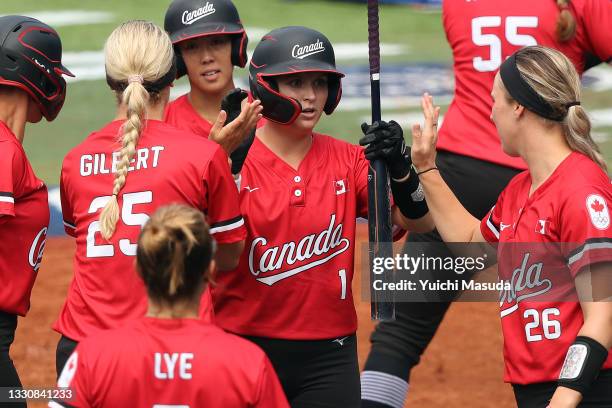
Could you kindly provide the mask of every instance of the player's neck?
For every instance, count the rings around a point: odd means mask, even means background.
[[[164,116],[165,103],[158,102],[158,103],[152,105],[148,105],[145,111],[145,118],[148,119],[162,121]],[[127,120],[127,105],[123,104],[119,104],[117,108],[116,113],[114,120]]]
[[[235,87],[233,81],[230,81],[226,87],[221,91],[217,93],[204,93],[193,87],[191,89],[188,95],[189,101],[196,112],[202,117],[210,123],[215,123],[218,115],[221,109],[221,102],[226,94]]]
[[[199,318],[199,307],[200,303],[198,299],[186,301],[178,301],[171,304],[163,302],[156,302],[149,299],[147,312],[146,316],[155,318],[164,319],[193,318]]]
[[[530,190],[530,195],[550,177],[555,170],[569,155],[572,151],[565,140],[561,127],[547,128],[543,128],[537,127],[525,135],[521,156],[527,163],[532,181],[532,186]]]
[[[147,104],[145,110],[145,118],[155,120],[162,121],[164,117],[164,112],[168,102],[170,93],[170,86],[166,86],[159,94],[158,97],[154,99],[150,99],[150,103]],[[117,106],[116,114],[114,120],[127,120],[127,105],[120,103]]]
[[[258,137],[262,143],[290,166],[296,170],[312,146],[313,140],[313,135],[312,131],[306,131],[302,129],[297,130],[292,126],[286,126],[277,124],[273,122],[269,121],[257,132]]]
[[[28,95],[23,92],[8,92],[0,92],[0,121],[4,122],[11,130],[20,143],[23,143],[28,110]]]

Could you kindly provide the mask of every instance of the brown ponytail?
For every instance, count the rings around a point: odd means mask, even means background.
[[[530,46],[517,51],[516,56],[517,67],[522,77],[536,93],[563,118],[560,122],[554,122],[562,125],[566,142],[572,150],[580,152],[590,158],[601,168],[607,172],[607,166],[598,146],[591,137],[591,122],[583,107],[579,105],[581,98],[581,86],[580,79],[573,64],[565,55],[556,50],[540,46]]]
[[[184,299],[192,299],[201,288],[201,284],[209,282],[210,278],[208,271],[213,255],[214,245],[207,225],[201,212],[193,208],[180,205],[171,205],[157,210],[143,228],[139,238],[136,257],[137,261],[137,269],[145,284],[149,297],[156,301],[170,303]]]

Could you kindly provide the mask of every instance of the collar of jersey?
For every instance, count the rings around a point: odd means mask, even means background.
[[[326,139],[323,135],[313,132],[313,143],[296,171],[260,141],[259,138],[255,138],[249,157],[258,162],[258,166],[264,166],[272,171],[282,180],[291,185],[295,184],[294,178],[299,175],[303,183],[307,183],[312,176],[316,176],[317,171],[325,162],[325,151]]]

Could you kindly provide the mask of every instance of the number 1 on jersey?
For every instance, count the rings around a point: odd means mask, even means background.
[[[340,299],[342,300],[346,299],[346,271],[345,269],[341,269],[338,273],[340,278],[341,284],[341,294]]]

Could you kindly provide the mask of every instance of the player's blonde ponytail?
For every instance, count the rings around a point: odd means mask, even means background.
[[[538,46],[531,46],[519,50],[516,54],[516,61],[519,72],[528,85],[563,118],[560,122],[563,128],[566,141],[571,149],[582,153],[589,157],[605,171],[607,171],[607,166],[598,146],[591,137],[591,124],[586,112],[580,104],[581,96],[581,83],[575,68],[569,59],[559,51],[549,48]],[[553,124],[557,122],[541,118]]]
[[[121,146],[115,172],[112,195],[100,214],[101,232],[104,239],[110,239],[114,233],[119,216],[118,196],[125,184],[130,163],[134,156],[140,135],[144,127],[147,105],[158,102],[159,92],[149,92],[144,85],[153,84],[172,70],[174,58],[172,44],[166,32],[151,22],[137,20],[124,23],[115,29],[105,43],[105,64],[107,80],[117,94],[118,101],[127,107],[127,119],[122,127]]]
[[[556,24],[556,33],[558,40],[562,42],[566,42],[570,40],[574,35],[576,30],[576,22],[575,18],[569,9],[570,0],[556,0],[557,6],[559,7],[560,11]]]
[[[211,278],[207,272],[213,256],[214,246],[208,227],[201,212],[193,208],[180,205],[171,205],[157,210],[144,227],[139,238],[137,253],[137,269],[144,282],[150,297],[156,302],[172,303],[180,299],[192,299],[202,287],[202,283],[208,282]]]

